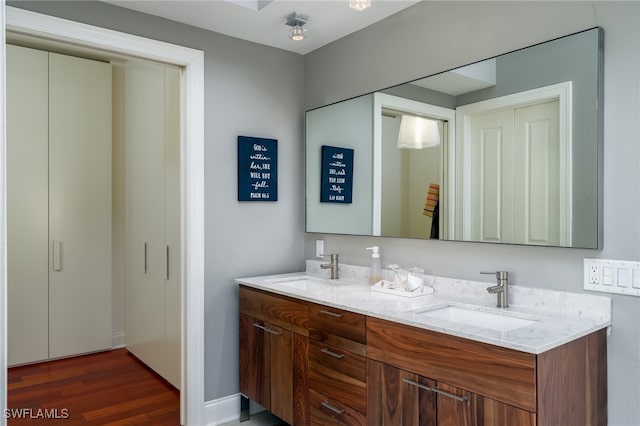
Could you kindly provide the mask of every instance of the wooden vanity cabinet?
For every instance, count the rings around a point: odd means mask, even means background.
[[[606,329],[598,331],[538,355],[531,354],[374,318],[367,317],[368,395],[368,425],[477,425],[510,426],[607,425]],[[423,385],[422,387],[407,383],[404,379]],[[438,391],[429,393],[434,384]],[[400,423],[394,423],[399,418],[404,420]]]
[[[306,303],[240,286],[239,346],[239,370],[240,393],[261,405],[286,422],[292,425],[305,425],[309,423],[308,367],[307,360],[308,356],[307,309]]]
[[[369,408],[367,416],[369,426],[390,426],[394,425],[413,426],[490,426],[536,426],[535,414],[492,400],[462,389],[415,374],[387,364],[369,360],[367,365],[368,403]]]
[[[373,360],[368,360],[367,367],[368,403],[367,424],[371,426],[413,425],[428,426],[436,426],[436,393],[426,390],[436,385],[435,381],[408,372],[396,367]]]
[[[291,425],[408,426],[515,426],[607,425],[607,364],[606,329],[600,330],[537,355],[445,334],[274,294],[240,285],[240,391]]]
[[[366,359],[366,323],[364,315],[316,304],[309,304],[309,381],[311,405],[310,409],[311,425],[365,425],[367,408]]]

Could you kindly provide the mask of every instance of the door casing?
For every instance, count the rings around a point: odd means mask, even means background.
[[[7,405],[6,306],[6,232],[5,131],[5,92],[4,81],[6,32],[111,53],[115,55],[142,58],[180,66],[184,69],[181,84],[183,91],[181,102],[181,114],[182,124],[180,148],[181,166],[181,227],[182,315],[182,363],[181,424],[204,425],[204,286],[204,55],[202,51],[106,29],[6,6],[4,0],[0,0],[0,19],[5,28],[2,32],[0,62],[0,94],[2,101],[0,108],[0,199],[0,303],[2,308],[0,318],[0,403],[4,409]],[[6,419],[1,418],[0,425],[6,424]]]

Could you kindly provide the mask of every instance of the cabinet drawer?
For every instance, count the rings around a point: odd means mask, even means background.
[[[309,347],[309,380],[311,388],[324,394],[363,413],[366,413],[366,359],[360,356],[330,345],[316,342],[312,342]]]
[[[358,354],[364,356],[366,355],[366,323],[364,315],[325,306],[313,304],[309,306],[309,337],[313,340],[329,344]]]
[[[322,394],[310,389],[310,424],[319,426],[336,425],[361,426],[366,425],[366,416],[354,409],[337,401],[326,397]]]
[[[280,296],[245,287],[241,285],[239,289],[239,312],[294,332],[304,336],[308,336],[308,309],[306,304],[302,302],[282,296]]]
[[[536,360],[535,355],[405,325],[369,317],[367,324],[367,354],[369,358],[382,362],[440,381],[447,383],[532,412],[536,411]]]

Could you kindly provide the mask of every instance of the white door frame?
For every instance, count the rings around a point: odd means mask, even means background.
[[[204,177],[204,55],[202,51],[106,29],[5,6],[4,0],[0,0],[0,20],[3,24],[0,60],[0,121],[0,304],[1,309],[0,322],[0,399],[2,408],[6,408],[7,399],[6,316],[6,255],[5,118],[5,39],[6,31],[89,48],[100,51],[158,61],[183,67],[181,118],[182,128],[180,152],[181,160],[181,258],[182,272],[182,368],[181,415],[183,424],[204,425]],[[0,416],[2,426],[6,423],[4,416]]]
[[[463,212],[462,223],[456,223],[454,239],[471,240],[471,184],[471,130],[471,120],[473,116],[496,111],[501,109],[522,107],[553,100],[559,100],[559,132],[560,154],[560,246],[571,246],[572,240],[572,129],[572,82],[569,81],[524,91],[458,107],[456,111],[457,132],[460,143],[451,159],[451,167],[456,168],[463,171],[459,184],[452,187],[452,191],[461,191],[461,200]]]
[[[441,228],[441,238],[449,239],[449,226],[453,223],[449,212],[453,211],[452,199],[449,195],[449,188],[454,182],[453,168],[448,167],[449,163],[450,150],[455,146],[456,111],[449,109],[392,95],[375,92],[374,96],[373,117],[374,128],[373,145],[373,216],[372,235],[381,236],[382,188],[382,109],[387,108],[398,111],[427,116],[448,122],[448,132],[441,151],[442,177],[440,191],[441,206],[439,211],[448,213],[440,215],[443,221]]]

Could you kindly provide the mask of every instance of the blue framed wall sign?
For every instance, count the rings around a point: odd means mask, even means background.
[[[238,201],[277,201],[278,197],[277,186],[277,140],[273,139],[258,138],[242,136],[238,136]]]
[[[353,167],[354,151],[353,149],[328,146],[322,146],[321,165],[321,202],[338,203],[352,203],[353,175]]]

